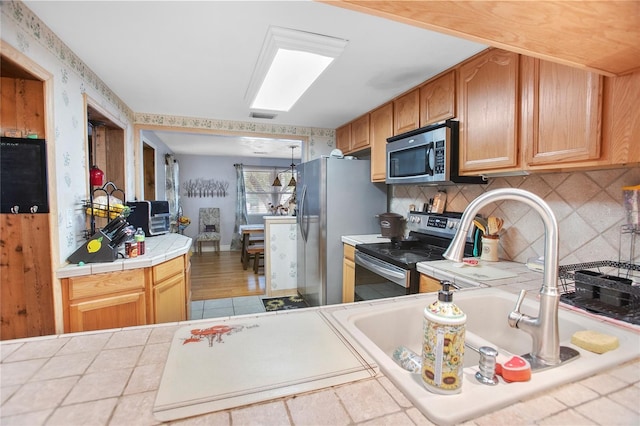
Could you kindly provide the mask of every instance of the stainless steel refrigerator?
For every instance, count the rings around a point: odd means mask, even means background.
[[[385,184],[375,184],[370,181],[370,161],[341,159],[333,157],[323,157],[298,165],[297,170],[298,180],[296,190],[298,231],[297,236],[297,288],[300,295],[312,306],[342,303],[342,277],[343,249],[341,237],[345,235],[378,234],[380,230],[377,215],[387,211],[387,189]]]

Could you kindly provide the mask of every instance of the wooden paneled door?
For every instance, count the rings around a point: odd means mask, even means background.
[[[55,334],[49,228],[49,214],[0,214],[0,283],[1,287],[0,316],[0,340]]]

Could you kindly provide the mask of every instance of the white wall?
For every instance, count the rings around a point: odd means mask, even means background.
[[[0,2],[1,39],[52,75],[53,96],[47,110],[47,121],[53,123],[53,128],[48,128],[46,137],[49,158],[53,157],[55,166],[48,171],[51,212],[54,216],[52,230],[52,239],[54,246],[54,259],[59,259],[59,265],[53,265],[54,270],[65,263],[66,258],[84,242],[85,216],[82,207],[82,200],[88,199],[88,170],[86,134],[86,123],[84,93],[93,100],[115,121],[123,125],[125,132],[125,167],[127,182],[126,188],[121,188],[128,194],[133,194],[134,186],[132,172],[134,165],[133,134],[133,112],[45,25],[21,2]],[[67,227],[67,212],[72,214],[72,227]]]
[[[235,216],[236,192],[236,178],[234,164],[239,163],[254,166],[272,166],[284,169],[288,168],[291,163],[291,159],[271,159],[265,158],[197,156],[177,154],[175,157],[179,164],[180,174],[180,202],[183,208],[183,214],[191,219],[191,225],[185,229],[184,236],[196,237],[198,230],[198,212],[200,207],[219,207],[221,214],[221,249],[228,249],[233,235]],[[182,183],[197,178],[212,179],[229,182],[229,189],[226,197],[186,197]],[[250,222],[262,223],[262,216],[250,218]],[[203,247],[203,250],[211,250],[211,245]]]

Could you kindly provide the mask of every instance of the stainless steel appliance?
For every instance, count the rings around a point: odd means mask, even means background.
[[[387,210],[386,185],[370,183],[370,161],[341,159],[332,157],[322,157],[297,166],[298,183],[296,188],[298,233],[297,234],[297,288],[300,295],[312,306],[342,303],[342,271],[343,253],[341,237],[344,235],[377,234],[380,230],[377,214]]]
[[[401,134],[387,139],[386,153],[387,157],[387,167],[386,184],[423,184],[438,185],[458,183],[485,183],[485,180],[481,177],[459,175],[459,127],[457,121],[449,120]]]
[[[169,205],[168,201],[136,201],[127,203],[132,209],[131,214],[127,217],[127,221],[136,228],[141,227],[144,231],[147,237],[168,233],[170,229],[170,220]]]
[[[355,290],[354,301],[369,300],[418,293],[419,287],[420,275],[416,268],[418,262],[444,259],[442,255],[449,245],[457,230],[460,222],[461,213],[447,213],[439,214],[420,212],[409,212],[407,223],[410,230],[408,239],[388,242],[361,244],[356,245],[355,260],[356,265],[355,278]],[[478,256],[480,233],[474,226],[467,236],[464,253],[468,256]]]

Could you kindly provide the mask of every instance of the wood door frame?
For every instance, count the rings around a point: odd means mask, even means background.
[[[155,162],[157,148],[147,140],[143,139],[142,142],[142,150],[143,154],[142,158],[143,180],[143,198],[141,199],[152,201],[157,200],[157,185],[156,178],[157,180],[156,160]],[[150,183],[149,176],[154,177]]]

